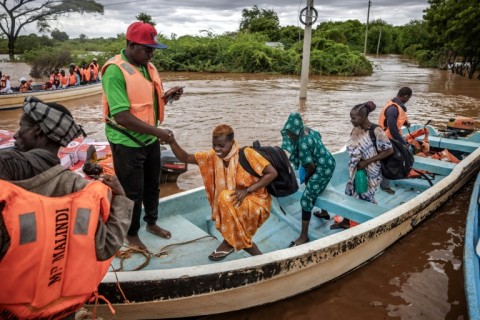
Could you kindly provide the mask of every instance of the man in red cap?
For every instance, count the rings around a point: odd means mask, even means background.
[[[157,42],[157,32],[152,25],[138,21],[133,23],[128,27],[126,35],[126,48],[118,55],[108,61],[101,69],[103,93],[102,101],[104,118],[106,122],[105,132],[111,146],[115,171],[128,197],[135,202],[131,224],[126,240],[128,244],[143,249],[147,249],[137,234],[139,233],[142,204],[145,212],[146,231],[167,239],[171,237],[170,232],[157,225],[158,213],[159,182],[160,168],[160,150],[159,141],[168,141],[171,137],[172,131],[156,127],[164,120],[164,108],[167,102],[173,100],[178,100],[183,92],[181,87],[174,87],[164,92],[161,78],[151,61],[155,49],[166,49],[166,46]]]

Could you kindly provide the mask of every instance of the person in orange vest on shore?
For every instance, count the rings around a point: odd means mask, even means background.
[[[410,125],[407,114],[407,109],[405,105],[408,102],[412,95],[412,89],[408,87],[402,87],[398,92],[396,97],[386,103],[379,116],[378,125],[384,129],[386,134],[389,139],[393,139],[406,144],[406,140],[403,140],[401,128],[404,126],[409,127]],[[383,177],[380,187],[389,194],[394,194],[395,192],[390,186],[389,180]]]
[[[90,298],[108,269],[113,256],[122,245],[130,223],[133,204],[126,196],[117,178],[113,176],[104,176],[98,181],[90,182],[60,165],[58,154],[60,146],[65,146],[76,137],[84,133],[82,128],[76,123],[67,108],[55,103],[44,103],[34,97],[27,97],[23,109],[19,130],[14,134],[16,148],[0,152],[0,267],[2,286],[0,293],[0,319],[74,319],[74,312]]]
[[[132,221],[126,240],[127,244],[143,249],[147,248],[138,236],[143,203],[147,231],[160,237],[170,239],[171,233],[157,225],[158,215],[159,180],[160,168],[160,148],[159,141],[168,141],[171,137],[171,131],[156,127],[163,121],[165,104],[171,99],[178,100],[183,92],[182,87],[175,87],[164,92],[162,81],[154,65],[150,62],[155,49],[167,48],[166,46],[157,42],[157,32],[152,25],[138,21],[131,24],[128,28],[126,34],[126,48],[119,54],[109,60],[103,67],[101,72],[103,92],[102,100],[103,116],[106,122],[105,133],[111,147],[115,171],[128,197],[135,202]]]

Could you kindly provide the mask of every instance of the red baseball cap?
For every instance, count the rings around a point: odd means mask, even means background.
[[[126,35],[126,39],[132,42],[150,47],[160,49],[164,49],[168,47],[163,44],[157,42],[157,32],[155,28],[150,24],[138,21],[133,23],[128,27]]]

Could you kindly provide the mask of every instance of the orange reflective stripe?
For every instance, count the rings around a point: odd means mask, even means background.
[[[79,235],[84,235],[88,234],[88,227],[91,214],[91,210],[87,208],[78,208],[76,215],[74,226],[74,230],[73,233]]]
[[[36,219],[35,212],[29,212],[31,213],[26,213],[19,215],[20,238],[19,244],[22,245],[36,241],[37,233]]]

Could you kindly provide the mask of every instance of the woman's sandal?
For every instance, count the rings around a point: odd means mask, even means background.
[[[327,220],[330,220],[330,216],[328,212],[327,211],[322,209],[321,211],[315,211],[313,214],[315,217],[320,218]]]
[[[207,257],[212,261],[220,261],[224,259],[234,251],[234,247],[233,249],[232,247],[230,251],[217,251],[216,249]],[[221,255],[218,255],[219,254]]]

